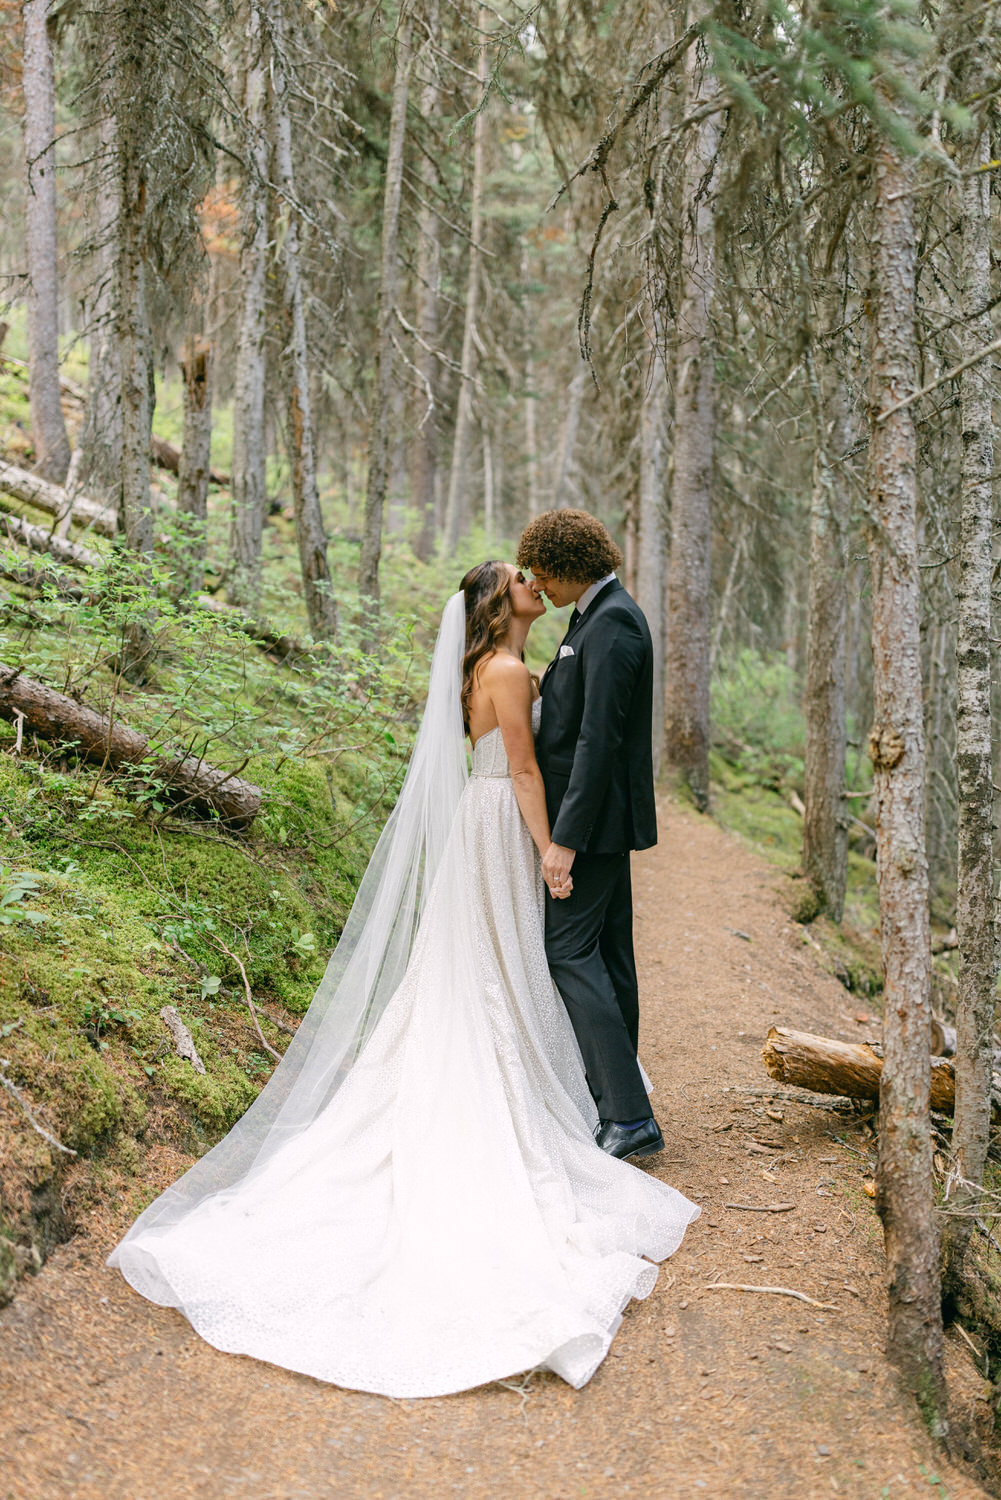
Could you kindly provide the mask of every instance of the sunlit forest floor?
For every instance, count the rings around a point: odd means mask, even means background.
[[[774,1090],[759,1061],[761,1041],[772,1023],[854,1038],[868,1034],[871,1021],[787,914],[788,883],[775,867],[714,822],[664,800],[659,846],[636,859],[638,948],[644,999],[643,1055],[668,1146],[649,1168],[701,1203],[703,1211],[647,1301],[631,1304],[608,1359],[582,1392],[539,1374],[437,1401],[392,1401],[338,1389],[207,1347],[178,1314],[142,1303],[102,1261],[133,1212],[129,1195],[105,1199],[0,1316],[0,1401],[15,1414],[0,1493],[7,1499],[244,1495],[250,1500],[440,1496],[687,1500],[691,1497],[947,1497],[968,1500],[983,1493],[967,1464],[942,1462],[881,1354],[885,1314],[880,1228],[868,1190],[874,1161],[873,1128],[863,1115],[807,1105]],[[970,1455],[990,1426],[989,1390],[967,1341],[954,1329],[946,1337],[953,1416]],[[150,1144],[142,1167],[147,1190],[167,1185],[189,1158],[178,1150]],[[711,1290],[716,1283],[785,1288],[813,1301],[760,1291]]]

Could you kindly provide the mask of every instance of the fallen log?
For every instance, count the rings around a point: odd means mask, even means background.
[[[956,1050],[956,1028],[934,1017],[931,1024],[931,1051],[933,1056],[954,1057]]]
[[[76,522],[91,527],[100,534],[114,536],[117,530],[117,518],[114,507],[83,496],[70,497],[66,490],[8,462],[0,459],[0,490],[26,503],[60,518],[69,513]]]
[[[845,1043],[829,1038],[772,1026],[761,1054],[768,1073],[777,1080],[816,1092],[878,1101],[883,1059],[872,1045],[865,1043]],[[931,1108],[952,1114],[955,1098],[955,1076],[952,1061],[934,1056],[931,1060]]]
[[[87,569],[97,568],[101,562],[100,556],[91,550],[57,535],[43,527],[34,525],[17,516],[4,514],[0,518],[0,536],[4,535],[33,551],[51,555],[59,562],[72,566]]]
[[[142,767],[144,784],[155,781],[161,785],[164,799],[174,805],[183,804],[216,814],[233,829],[246,829],[261,809],[262,789],[193,755],[153,756],[146,736],[10,668],[0,668],[0,714],[11,720],[22,714],[27,727],[43,738],[67,744],[86,759],[115,771]]]
[[[151,455],[156,466],[178,476],[180,467],[181,451],[173,444],[153,434],[151,438]],[[223,487],[228,487],[230,483],[230,474],[210,468],[209,475],[211,483]]]

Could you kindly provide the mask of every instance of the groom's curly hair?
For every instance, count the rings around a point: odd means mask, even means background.
[[[604,525],[587,511],[572,509],[547,511],[530,522],[521,535],[517,555],[518,566],[542,573],[562,582],[596,582],[622,565],[622,554]]]

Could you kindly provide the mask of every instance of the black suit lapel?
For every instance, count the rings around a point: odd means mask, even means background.
[[[623,588],[618,579],[614,579],[605,585],[583,614],[579,614],[577,620],[570,624],[556,654],[545,670],[540,686],[540,692],[544,692],[552,668],[560,658],[562,650],[594,616],[608,597]]]

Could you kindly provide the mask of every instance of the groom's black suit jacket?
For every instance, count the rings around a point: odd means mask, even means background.
[[[653,653],[649,630],[643,612],[616,578],[605,585],[570,629],[541,683],[543,702],[536,752],[545,787],[553,842],[583,853],[617,853],[655,845],[657,836],[652,761],[652,705]]]

